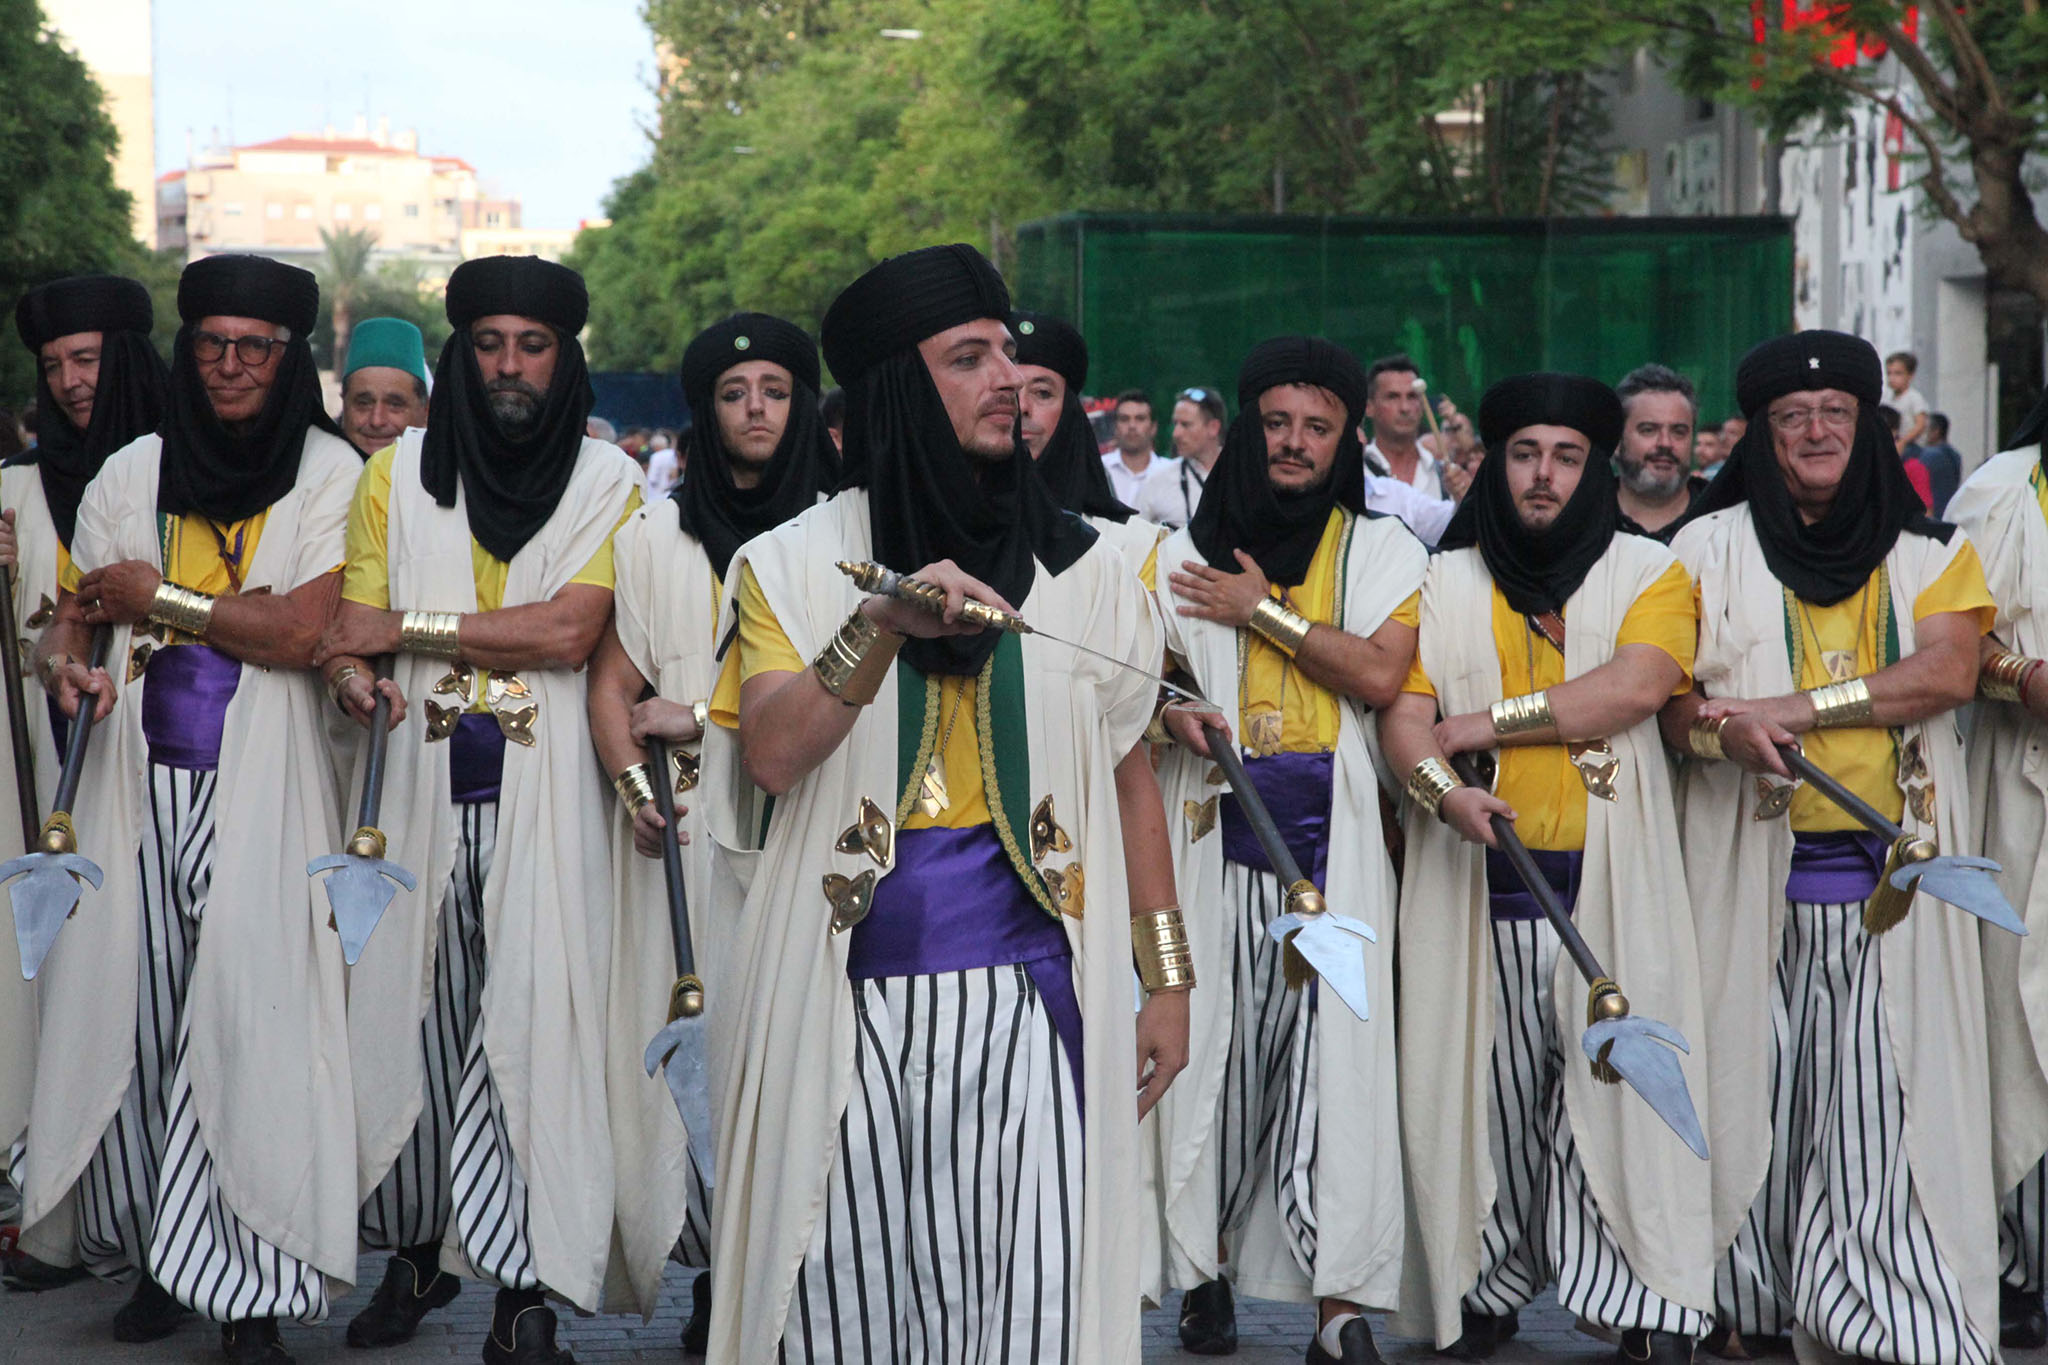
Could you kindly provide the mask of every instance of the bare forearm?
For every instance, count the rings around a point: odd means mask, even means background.
[[[1413,628],[1389,621],[1368,637],[1359,637],[1327,624],[1314,624],[1295,655],[1295,665],[1305,676],[1322,687],[1362,700],[1376,709],[1390,705],[1400,693],[1414,656],[1416,634]]]
[[[1695,689],[1668,700],[1659,711],[1659,725],[1665,744],[1676,752],[1683,754],[1692,754],[1690,731],[1707,699]]]
[[[630,712],[646,688],[646,681],[618,641],[615,631],[607,626],[592,660],[587,702],[587,711],[593,742],[606,775],[612,776],[644,759],[644,752],[632,737]]]
[[[1420,693],[1401,693],[1389,706],[1378,710],[1377,721],[1382,748],[1390,768],[1397,778],[1404,778],[1425,758],[1443,758],[1444,754],[1434,735],[1438,707],[1435,698]]]
[[[1130,908],[1134,915],[1177,903],[1174,876],[1162,797],[1146,746],[1141,743],[1117,765],[1115,775],[1121,832],[1124,845]]]
[[[862,710],[827,691],[812,668],[799,673],[765,672],[747,680],[742,687],[739,729],[743,763],[750,778],[765,791],[777,795],[787,792],[819,765],[845,740]]]
[[[595,650],[609,614],[612,595],[603,588],[573,586],[547,601],[464,615],[459,625],[458,638],[462,661],[495,671],[570,669],[583,667]]]
[[[38,641],[37,652],[38,674],[46,676],[41,666],[43,660],[68,657],[83,660],[87,657],[90,647],[92,628],[84,619],[76,597],[68,591],[60,591],[59,600],[50,622],[44,629]]]
[[[339,602],[340,574],[335,571],[282,596],[270,593],[236,594],[215,599],[205,637],[206,644],[242,662],[264,667],[303,669],[312,667],[315,646],[333,615]]]
[[[1503,744],[1572,743],[1605,738],[1626,730],[1657,713],[1683,675],[1676,661],[1653,645],[1625,645],[1616,657],[1578,677],[1546,690],[1555,726],[1547,730],[1503,738]]]

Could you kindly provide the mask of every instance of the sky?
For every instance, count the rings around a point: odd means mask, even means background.
[[[635,0],[414,0],[376,5],[328,0],[153,0],[158,173],[186,165],[188,130],[195,148],[216,140],[247,145],[297,132],[350,131],[358,114],[389,117],[393,132],[416,127],[422,152],[468,159],[490,191],[520,197],[527,228],[569,228],[600,215],[613,181],[645,163],[654,115],[652,42]]]

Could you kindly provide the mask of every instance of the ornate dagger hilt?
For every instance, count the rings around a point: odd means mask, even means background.
[[[837,567],[865,592],[909,602],[935,614],[944,614],[947,593],[941,587],[898,573],[874,562],[837,561]],[[986,628],[1002,630],[1021,635],[1033,633],[1033,628],[1019,616],[988,604],[967,599],[961,610],[961,618]]]

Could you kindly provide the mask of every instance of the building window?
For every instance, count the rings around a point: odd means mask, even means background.
[[[494,211],[486,214],[486,226],[492,228],[497,228],[502,226],[502,221],[503,215],[499,212]]]
[[[222,209],[223,216],[236,217],[243,216],[244,206],[238,202],[223,204]]]
[[[404,217],[411,219],[417,219],[420,215],[420,207],[418,203],[407,203],[404,207]]]
[[[336,221],[349,221],[352,216],[352,206],[347,203],[337,203],[333,209],[333,215]]]
[[[281,220],[283,216],[283,204],[272,201],[265,204],[265,215],[268,220]]]
[[[366,220],[373,221],[382,220],[382,205],[378,203],[370,203],[365,206],[364,216]]]
[[[313,215],[312,205],[302,203],[294,206],[294,217],[298,220],[310,220]]]

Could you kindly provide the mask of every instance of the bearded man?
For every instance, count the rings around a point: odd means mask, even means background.
[[[1667,540],[1708,480],[1690,472],[1690,450],[1698,404],[1691,382],[1670,367],[1648,363],[1628,373],[1615,389],[1626,413],[1621,438],[1613,453],[1619,476],[1616,494],[1621,514],[1621,528]]]
[[[1407,777],[1406,857],[1400,930],[1402,1114],[1414,1201],[1418,1292],[1406,1306],[1416,1328],[1459,1359],[1483,1359],[1518,1329],[1518,1313],[1553,1279],[1563,1308],[1621,1339],[1619,1361],[1689,1363],[1713,1302],[1713,1251],[1705,1167],[1636,1094],[1598,1081],[1577,1047],[1587,986],[1494,835],[1492,818],[1510,819],[1552,891],[1640,1013],[1674,1024],[1687,1039],[1704,1041],[1698,959],[1683,883],[1670,774],[1656,722],[1662,704],[1688,686],[1697,633],[1691,578],[1670,552],[1646,537],[1619,534],[1611,458],[1624,429],[1624,406],[1607,386],[1577,375],[1524,374],[1493,385],[1478,408],[1486,457],[1424,580],[1417,665],[1379,725],[1390,767]],[[1445,759],[1500,748],[1494,789],[1464,786]],[[1705,1062],[1689,1061],[1691,1091],[1705,1093]]]
[[[340,946],[304,863],[335,837],[338,801],[311,652],[337,600],[347,495],[359,462],[325,416],[308,338],[317,317],[318,289],[309,272],[253,256],[216,255],[182,273],[169,405],[160,434],[141,437],[109,457],[80,500],[62,594],[37,663],[65,715],[91,704],[99,718],[73,811],[83,854],[100,865],[106,882],[67,924],[42,968],[41,1052],[25,1162],[25,1244],[40,1257],[46,1229],[68,1244],[68,1200],[76,1189],[77,1247],[96,1274],[143,1273],[114,1323],[117,1339],[144,1342],[170,1333],[189,1309],[219,1321],[229,1361],[287,1361],[276,1320],[318,1321],[354,1273],[351,1089]],[[115,675],[86,667],[97,628],[111,630]]]
[[[618,1170],[616,1218],[632,1306],[651,1317],[667,1260],[704,1270],[692,1284],[693,1310],[681,1333],[685,1352],[703,1354],[710,1322],[709,1189],[688,1154],[686,1135],[667,1087],[640,1065],[647,1042],[666,1020],[675,973],[660,841],[681,841],[696,970],[711,985],[714,1018],[729,1019],[742,1007],[711,962],[711,948],[734,911],[729,883],[716,876],[702,816],[682,804],[709,764],[715,790],[739,781],[729,732],[706,725],[706,710],[718,673],[717,620],[725,573],[741,545],[809,508],[838,483],[840,457],[818,412],[819,365],[815,340],[798,326],[769,314],[737,313],[699,333],[684,351],[680,378],[696,422],[689,435],[691,476],[669,496],[632,514],[614,538],[614,613],[592,662],[588,717],[600,762],[612,778],[623,808],[612,824],[614,913],[607,1090]],[[667,831],[652,801],[652,781],[674,782],[679,827]],[[651,737],[670,746],[672,769],[651,774],[644,749]]]
[[[1161,1107],[1157,1138],[1167,1280],[1185,1289],[1180,1337],[1196,1353],[1228,1353],[1237,1338],[1231,1284],[1263,1298],[1321,1301],[1310,1361],[1377,1362],[1363,1307],[1393,1308],[1401,1276],[1404,1216],[1395,1087],[1392,974],[1395,883],[1381,828],[1367,709],[1391,704],[1410,668],[1426,551],[1398,519],[1365,515],[1364,462],[1357,432],[1371,386],[1352,355],[1322,338],[1294,336],[1263,341],[1247,356],[1238,378],[1239,409],[1193,522],[1160,549],[1169,574],[1156,593],[1172,656],[1219,707],[1299,865],[1337,910],[1376,931],[1378,942],[1360,944],[1371,1018],[1360,1019],[1321,988],[1293,984],[1266,926],[1286,908],[1287,892],[1210,759],[1207,741],[1189,712],[1170,708],[1166,724],[1182,745],[1161,770],[1174,841],[1176,879],[1188,902],[1201,992],[1191,1033],[1194,1073]]]
[[[1159,631],[1132,568],[1088,525],[1053,502],[1016,435],[1018,385],[1002,279],[972,247],[931,247],[882,262],[840,294],[823,321],[824,356],[848,391],[842,492],[744,548],[733,563],[721,639],[736,629],[711,717],[737,729],[748,775],[776,799],[746,901],[719,950],[727,998],[744,1010],[723,1061],[713,1257],[722,1274],[709,1351],[719,1361],[856,1360],[1005,1353],[1016,1358],[1135,1359],[1139,1352],[1136,1124],[1185,1059],[1185,945],[1164,861],[1128,882],[1113,772],[1147,727],[1160,661]],[[835,565],[872,559],[944,591],[942,616],[892,597],[866,597]],[[1011,609],[1111,657],[1083,654],[1040,636],[982,630],[962,611],[967,601]],[[734,812],[715,806],[706,815],[721,846],[734,847]],[[1132,947],[1149,995],[1132,1028]]]
[[[1707,987],[1709,1102],[1716,1246],[1728,1252],[1716,1274],[1716,1333],[1771,1337],[1793,1330],[1839,1354],[1923,1365],[1989,1360],[1997,1331],[1996,1215],[1978,921],[1923,894],[1881,937],[1865,928],[1865,908],[1886,863],[1886,845],[1818,791],[1793,785],[1776,746],[1799,743],[1807,758],[1911,833],[1960,851],[1971,821],[1961,746],[1950,712],[1971,698],[1993,607],[1976,553],[1965,536],[1926,517],[1877,417],[1882,379],[1876,352],[1863,340],[1818,329],[1759,344],[1738,365],[1736,391],[1750,424],[1672,545],[1702,592],[1694,692],[1668,703],[1662,721],[1668,744],[1691,756],[1682,773],[1683,844]]]
[[[595,1312],[611,1242],[612,1164],[603,1088],[610,909],[589,892],[608,883],[604,790],[585,723],[585,673],[611,607],[613,531],[637,503],[638,470],[618,448],[583,435],[594,397],[577,335],[587,317],[587,292],[575,271],[531,256],[466,261],[450,277],[445,303],[453,333],[440,355],[428,421],[364,465],[350,512],[342,608],[318,655],[339,704],[367,724],[374,707],[371,658],[400,655],[386,691],[395,702],[383,797],[389,860],[416,873],[418,890],[398,893],[351,973],[348,1030],[356,1066],[363,1241],[395,1251],[377,1295],[350,1325],[351,1345],[385,1347],[410,1337],[425,1313],[455,1297],[459,1274],[497,1286],[486,1365],[543,1365],[571,1358],[557,1346],[548,1292]]]

